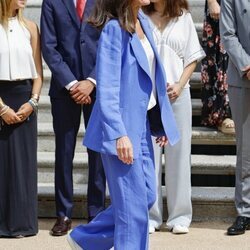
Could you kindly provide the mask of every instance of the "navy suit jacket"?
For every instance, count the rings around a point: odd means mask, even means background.
[[[73,80],[83,80],[89,77],[95,79],[95,67],[97,44],[100,35],[100,31],[94,28],[86,22],[93,8],[95,0],[88,0],[84,12],[84,18],[82,23],[77,15],[73,0],[43,0],[41,18],[41,45],[44,59],[48,65],[52,73],[51,84],[49,93],[51,97],[62,98],[68,96],[68,92],[64,87]]]
[[[133,144],[134,158],[138,157],[140,152],[143,129],[145,126],[147,114],[147,109],[152,88],[152,84],[148,62],[145,52],[136,33],[131,34],[120,27],[119,23],[115,18],[106,24],[101,34],[97,55],[97,92],[96,101],[88,125],[84,139],[84,144],[89,148],[99,152],[116,155],[116,138],[127,135]],[[142,13],[139,13],[139,18],[143,29],[154,51],[156,60],[156,68],[155,73],[157,95],[159,107],[152,110],[155,113],[151,122],[153,134],[156,136],[167,135],[171,146],[179,140],[179,136],[171,106],[166,91],[166,80],[164,70],[156,49],[147,19]],[[155,127],[153,123],[163,125]]]

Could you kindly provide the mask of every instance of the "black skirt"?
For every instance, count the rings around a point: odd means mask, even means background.
[[[0,236],[14,237],[20,235],[27,236],[37,234],[38,230],[37,213],[37,120],[36,116],[33,112],[28,119],[22,123],[13,125],[2,124],[0,132]],[[20,108],[20,106],[30,99],[32,88],[32,80],[24,80],[20,81],[10,82],[0,81],[0,96],[6,104],[16,111]]]

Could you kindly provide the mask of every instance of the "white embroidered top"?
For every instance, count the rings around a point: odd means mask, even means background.
[[[9,18],[8,27],[6,30],[0,23],[0,80],[12,81],[26,79],[32,79],[37,78],[37,74],[33,56],[32,53],[32,49],[30,40],[31,36],[29,30],[23,25],[18,21],[17,17]]]
[[[184,11],[182,16],[171,20],[162,31],[158,29],[154,23],[149,18],[152,29],[155,42],[163,64],[166,74],[167,79],[167,83],[171,85],[179,81],[185,67],[194,61],[198,61],[205,57],[205,53],[200,45],[195,27],[190,13]],[[185,84],[185,88],[189,87],[189,83]]]

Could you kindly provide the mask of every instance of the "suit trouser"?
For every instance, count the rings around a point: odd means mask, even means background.
[[[244,88],[229,86],[228,91],[230,101],[230,105],[232,112],[232,114],[235,124],[237,153],[236,172],[235,176],[236,180],[235,187],[235,203],[238,215],[243,216],[250,217],[250,88]]]
[[[153,204],[155,200],[155,181],[153,157],[153,151],[150,133],[148,129],[143,136],[141,143],[141,153],[139,157],[135,159],[133,164],[129,166],[120,161],[117,156],[112,155],[102,154],[102,158],[109,188],[112,205],[102,212],[87,225],[81,225],[75,228],[71,234],[72,238],[85,250],[95,250],[93,249],[104,250],[109,249],[114,245],[115,249],[120,250],[144,250],[148,249],[148,210]]]
[[[102,161],[101,156],[101,154],[92,150],[87,148],[88,156],[88,166],[89,170],[88,179],[88,188],[87,192],[88,210],[88,217],[91,218],[95,217],[100,212],[105,209],[105,201],[106,183],[106,179]],[[85,127],[86,129],[93,108],[94,102],[90,105],[83,105],[83,111]]]
[[[191,189],[191,162],[190,158],[191,152],[192,118],[192,108],[189,88],[185,88],[177,100],[172,103],[172,106],[177,124],[180,134],[180,140],[175,146],[166,145],[164,149],[165,165],[165,183],[166,189],[168,214],[167,227],[172,229],[174,225],[178,225],[189,226],[191,222],[192,216]],[[153,142],[155,159],[155,170],[157,190],[158,190],[155,204],[154,204],[149,213],[150,221],[149,223],[151,227],[159,228],[163,221],[162,183],[162,150],[155,142],[155,138],[153,138]]]
[[[80,124],[81,110],[81,106],[76,104],[70,97],[66,98],[51,98],[51,102],[53,121],[53,126],[55,134],[55,142],[56,146],[55,155],[55,188],[56,210],[57,216],[66,216],[71,219],[73,203],[73,180],[72,176],[73,166],[73,161],[77,136]],[[95,216],[105,208],[105,191],[106,181],[100,154],[88,149],[89,170],[88,191],[88,204],[89,216]],[[92,108],[90,105],[89,107],[83,108],[85,124],[86,127]]]

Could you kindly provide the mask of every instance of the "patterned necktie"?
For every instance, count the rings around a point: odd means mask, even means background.
[[[79,16],[80,20],[84,19],[83,18],[83,14],[86,3],[86,0],[77,0],[76,8],[78,16]]]

